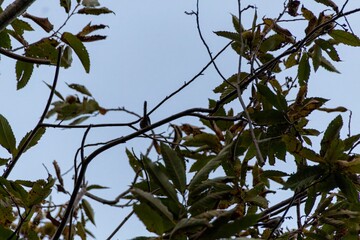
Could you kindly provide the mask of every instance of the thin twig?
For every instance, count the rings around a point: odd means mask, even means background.
[[[46,115],[50,107],[51,102],[53,97],[55,93],[56,85],[58,80],[61,58],[61,53],[62,49],[60,47],[58,50],[58,55],[56,69],[54,78],[51,91],[50,92],[47,102],[42,115],[41,116],[39,121],[33,130],[32,130],[30,135],[22,146],[17,154],[12,160],[5,171],[3,175],[4,178],[7,178],[13,169],[16,164],[18,160],[26,150],[33,138],[36,134],[41,128]]]
[[[0,54],[2,54],[8,57],[19,61],[31,63],[45,65],[52,65],[51,61],[47,59],[43,59],[28,57],[16,54],[5,49],[0,47]]]
[[[111,240],[112,238],[121,228],[128,220],[134,213],[134,210],[132,210],[123,220],[115,229],[106,240]]]
[[[239,33],[240,37],[241,48],[239,56],[238,67],[237,82],[236,87],[237,95],[242,107],[249,125],[249,129],[251,134],[252,140],[254,144],[256,150],[258,162],[259,166],[263,166],[264,164],[265,163],[256,138],[253,127],[249,112],[248,113],[247,108],[242,97],[242,92],[240,87],[241,85],[241,80],[240,76],[242,64],[242,58],[241,54],[244,50],[244,44],[243,42],[241,28]],[[241,7],[241,0],[238,0],[238,7],[239,23],[241,26],[241,12],[242,14]]]

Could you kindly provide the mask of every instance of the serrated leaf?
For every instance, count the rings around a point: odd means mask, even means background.
[[[240,39],[240,34],[238,33],[226,31],[215,31],[217,32],[213,32],[218,36],[220,36],[231,40],[234,41],[240,42],[241,38]]]
[[[320,38],[315,40],[315,46],[319,46],[322,50],[326,52],[330,58],[334,61],[341,61],[341,60],[335,48],[333,43],[329,43],[331,42]]]
[[[294,174],[289,177],[284,186],[286,189],[289,188],[293,190],[298,189],[302,189],[300,188],[306,187],[310,184],[316,179],[324,174],[324,170],[322,167],[318,166],[307,166],[300,169]]]
[[[266,86],[262,84],[257,84],[257,88],[260,94],[264,96],[269,103],[273,105],[276,109],[281,110],[286,110],[287,106],[287,102],[284,96],[280,94],[276,95]]]
[[[263,41],[261,45],[260,50],[265,53],[268,51],[273,51],[277,50],[281,48],[283,43],[286,42],[284,37],[283,36],[278,34],[275,34],[267,38]]]
[[[36,43],[31,45],[25,50],[26,56],[31,57],[43,59],[47,59],[51,61],[51,63],[56,64],[57,60],[58,52],[57,48],[59,44],[59,42],[58,41],[54,39],[50,39],[46,38],[47,39],[43,39]]]
[[[138,197],[140,201],[145,203],[147,204],[159,214],[166,218],[168,221],[173,222],[173,216],[166,206],[158,199],[156,198],[150,193],[143,191],[142,190],[137,188],[133,188],[131,191],[134,195]]]
[[[113,13],[114,15],[114,12],[109,9],[105,7],[97,8],[88,8],[90,7],[86,8],[79,9],[77,13],[79,14],[96,15],[106,14]]]
[[[97,30],[103,29],[107,27],[108,27],[108,26],[101,24],[95,25],[91,25],[91,22],[85,26],[77,35],[78,37],[81,36],[85,36]]]
[[[355,35],[349,32],[342,30],[333,30],[329,32],[329,35],[333,38],[338,42],[351,46],[360,46],[360,38]]]
[[[14,154],[16,151],[16,140],[11,127],[9,123],[6,118],[2,115],[0,113],[0,145],[6,149],[10,154]]]
[[[234,27],[237,32],[237,33],[244,32],[244,27],[241,25],[240,24],[239,18],[235,15],[231,14],[232,16],[232,22]]]
[[[189,231],[195,228],[202,227],[210,227],[211,225],[207,219],[203,218],[200,219],[196,218],[186,218],[180,220],[173,229],[171,233],[171,236],[173,236],[176,232],[181,231]]]
[[[344,139],[343,143],[344,141],[344,151],[346,151],[350,150],[353,146],[360,138],[360,134],[356,134],[358,135],[354,135],[349,137],[345,139]]]
[[[92,97],[92,95],[84,85],[76,84],[68,84],[66,83],[68,87],[76,91],[88,96]]]
[[[212,192],[207,194],[203,197],[199,199],[190,206],[189,211],[192,215],[192,216],[200,214],[209,210],[210,210],[214,209],[219,201],[222,200],[228,196],[232,190],[231,188],[230,190],[217,192]]]
[[[74,35],[73,34],[68,32],[64,32],[62,35],[61,40],[68,44],[75,52],[79,58],[86,72],[89,73],[90,69],[90,59],[87,51],[85,47],[81,41]]]
[[[160,147],[161,147],[161,153],[163,157],[165,164],[168,176],[172,181],[177,189],[183,194],[186,188],[186,179],[185,164],[183,159],[178,156],[177,152],[166,145],[162,143]]]
[[[23,151],[24,152],[26,151],[37,144],[41,138],[44,134],[46,130],[46,128],[42,127],[40,128],[39,128],[32,138],[28,143],[26,147]],[[18,150],[20,150],[28,139],[32,133],[32,131],[30,131],[23,137],[18,146]]]
[[[298,65],[298,62],[296,58],[298,55],[297,51],[296,53],[295,51],[294,53],[290,54],[288,58],[285,60],[284,64],[286,68],[290,68],[296,65],[297,63]]]
[[[314,46],[314,50],[312,56],[312,60],[315,73],[318,69],[320,65],[320,59],[322,56],[322,52],[320,47],[316,44]]]
[[[327,70],[331,72],[341,73],[330,63],[330,62],[323,57],[320,57],[320,66],[321,66]]]
[[[94,215],[94,211],[90,204],[86,199],[82,199],[82,208],[83,208],[86,215],[91,222],[95,225],[96,225],[95,222]]]
[[[100,6],[100,4],[98,0],[83,0],[82,3],[83,6],[88,7],[93,7]]]
[[[54,27],[50,22],[48,18],[42,18],[31,15],[29,13],[25,12],[22,16],[25,18],[28,18],[35,22],[37,24],[48,33],[53,30]],[[71,1],[69,0],[60,0],[63,1]]]
[[[32,74],[33,70],[34,67],[32,63],[23,62],[21,61],[17,61],[16,64],[16,68],[15,66],[16,71],[17,85],[17,90],[21,89],[21,88],[25,87],[28,82],[29,81]]]
[[[308,54],[305,52],[304,52],[300,60],[298,68],[298,78],[300,86],[302,86],[306,84],[310,76],[310,67]]]

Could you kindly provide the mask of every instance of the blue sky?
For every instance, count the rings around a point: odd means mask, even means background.
[[[87,75],[75,55],[72,68],[61,71],[58,88],[64,95],[73,94],[65,83],[77,83],[86,85],[100,104],[107,108],[124,107],[141,114],[143,101],[147,100],[150,108],[199,72],[209,60],[207,53],[198,36],[194,16],[185,15],[185,11],[195,10],[196,1],[167,1],[163,0],[151,1],[108,1],[102,0],[102,4],[108,7],[117,14],[98,17],[74,17],[65,28],[76,33],[90,21],[94,24],[104,23],[110,27],[101,33],[108,35],[107,40],[86,45],[91,58],[91,72]],[[28,86],[20,91],[16,91],[14,61],[1,56],[0,67],[0,113],[6,117],[12,126],[18,141],[35,126],[41,114],[48,95],[48,89],[41,81],[52,83],[54,68],[43,66],[36,69]],[[359,133],[359,107],[356,99],[359,89],[358,70],[360,66],[357,58],[360,54],[360,49],[341,47],[340,55],[343,61],[336,65],[342,74],[328,73],[322,69],[310,77],[311,86],[309,96],[319,96],[332,99],[326,107],[344,106],[353,110],[352,123],[352,134]],[[52,170],[51,162],[56,159],[64,172],[72,166],[75,151],[79,147],[84,130],[59,130],[49,129],[37,147],[26,153],[9,178],[33,179],[46,178],[47,174],[42,164]],[[139,138],[120,146],[112,149],[96,158],[89,167],[87,180],[92,184],[99,184],[112,188],[95,192],[101,197],[111,199],[126,189],[133,177],[133,173],[128,164],[124,151],[125,147],[132,148],[138,153],[145,152],[149,143]],[[190,107],[205,107],[209,97],[215,98],[212,89],[222,82],[213,69],[209,69],[192,85],[162,106],[151,118],[155,121]],[[203,33],[213,53],[218,51],[228,42],[212,33],[218,30],[232,30],[231,13],[236,13],[236,1],[201,0],[200,14]],[[105,239],[131,209],[113,209],[91,201],[95,210],[97,227],[91,228],[97,239]],[[31,14],[47,17],[57,26],[64,21],[66,16],[58,6],[59,1],[39,0],[28,10]],[[106,141],[130,133],[129,129],[95,129],[90,132],[88,142]],[[243,7],[250,3],[258,6],[258,16],[276,17],[282,6],[282,2],[243,1]],[[125,239],[146,233],[145,228],[134,216],[119,232],[114,239]],[[229,77],[237,71],[237,57],[230,49],[216,62],[225,76]],[[111,122],[123,122],[130,119],[127,115],[117,112],[89,120],[90,123]],[[310,125],[324,130],[328,123],[336,114],[315,113]],[[360,35],[359,15],[348,17],[356,34]],[[250,27],[253,11],[244,14],[244,27]],[[347,9],[358,7],[357,0],[351,0]],[[66,177],[66,186],[71,187],[71,174]],[[198,120],[190,119],[180,119],[179,123],[190,121],[196,124]],[[62,195],[55,195],[59,202],[67,198]],[[41,36],[35,33],[28,36],[37,40]],[[234,106],[235,111],[241,111],[240,106]],[[346,113],[343,120],[347,122],[348,114]],[[158,130],[165,131],[168,125]],[[53,124],[54,118],[47,121]],[[0,150],[0,155],[5,153]],[[5,1],[4,6],[9,2]]]

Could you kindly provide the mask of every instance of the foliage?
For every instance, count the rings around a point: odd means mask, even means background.
[[[91,117],[107,114],[111,110],[100,106],[85,85],[71,83],[67,86],[83,97],[74,94],[66,97],[56,90],[57,73],[53,84],[46,83],[51,92],[47,106],[38,124],[18,142],[13,133],[12,126],[4,116],[0,115],[0,145],[9,154],[0,160],[5,169],[4,175],[0,178],[0,235],[12,239],[72,238],[76,236],[86,239],[93,234],[86,227],[88,222],[95,224],[95,211],[88,200],[92,199],[114,207],[120,199],[127,199],[132,210],[149,231],[157,237],[140,237],[135,239],[215,239],[235,237],[239,239],[357,239],[360,229],[359,189],[360,157],[354,150],[360,141],[360,134],[341,137],[344,122],[341,114],[335,117],[325,129],[311,129],[308,125],[313,112],[320,111],[324,113],[347,112],[345,107],[324,108],[324,104],[330,100],[317,96],[308,96],[309,81],[321,67],[330,72],[339,73],[334,65],[341,60],[337,46],[360,47],[360,39],[352,31],[348,21],[344,24],[338,23],[349,15],[358,13],[360,9],[344,12],[344,6],[339,7],[332,1],[315,1],[324,8],[316,13],[307,2],[300,6],[300,1],[288,0],[284,6],[284,11],[276,18],[259,18],[254,9],[252,26],[241,26],[241,16],[231,15],[234,30],[214,32],[217,36],[228,39],[233,50],[238,54],[240,69],[214,89],[219,99],[209,99],[209,108],[193,108],[178,113],[151,124],[148,117],[156,108],[147,113],[145,101],[143,115],[132,113],[136,118],[133,122],[117,124],[135,129],[129,135],[110,140],[85,157],[83,153],[85,140],[93,125],[80,125]],[[17,60],[15,69],[18,89],[26,87],[35,68],[43,64],[56,65],[56,70],[71,67],[73,51],[80,60],[85,72],[90,73],[90,57],[86,48],[86,42],[102,40],[106,36],[90,34],[107,26],[87,24],[78,34],[61,30],[73,15],[90,14],[95,16],[114,12],[95,1],[63,0],[59,3],[69,18],[56,31],[48,19],[26,14],[17,18],[0,34],[1,53]],[[59,128],[86,128],[82,145],[74,158],[81,160],[81,164],[75,164],[75,183],[69,201],[59,206],[54,206],[49,196],[54,188],[65,194],[69,194],[63,180],[60,166],[54,161],[55,178],[49,173],[48,178],[35,181],[23,180],[7,180],[8,176],[24,152],[36,146],[48,127]],[[88,166],[100,153],[139,137],[147,137],[157,158],[126,149],[126,154],[135,175],[130,187],[114,201],[102,199],[92,194],[92,190],[106,188],[98,185],[89,185],[83,181]],[[31,43],[25,39],[24,32],[34,30],[27,19],[39,26],[47,33],[51,34]],[[269,195],[275,192],[279,185],[294,196],[269,207]],[[288,210],[295,205],[303,214],[296,216],[298,225],[292,229],[281,227],[287,219]],[[199,127],[188,124],[177,125],[170,122],[185,116],[196,116],[200,119]],[[296,172],[273,170],[281,161],[288,163],[294,161],[296,165]],[[169,136],[156,133],[157,128],[170,123]],[[295,31],[298,21],[306,21],[305,34]],[[55,115],[59,125],[47,124],[44,119]],[[15,40],[20,46],[21,54],[11,52]],[[244,110],[238,113],[230,106],[240,102]],[[245,93],[251,96],[246,106],[241,96]],[[199,9],[187,14],[195,16],[199,25]],[[137,123],[146,119],[148,123],[137,129]],[[321,139],[319,148],[312,143],[315,138]],[[242,9],[240,13],[253,10],[252,5]],[[198,30],[201,37],[201,28],[198,24]],[[52,101],[54,95],[59,99]],[[190,83],[186,83],[179,91]],[[174,92],[166,100],[178,92]]]

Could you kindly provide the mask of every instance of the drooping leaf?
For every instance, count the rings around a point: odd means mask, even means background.
[[[315,180],[320,177],[324,174],[324,169],[320,166],[315,166],[317,165],[313,166],[309,166],[303,167],[304,168],[298,170],[295,174],[291,175],[287,181],[284,186],[285,188],[289,188],[293,190],[298,189],[302,189],[300,188],[306,187],[310,184]]]
[[[354,135],[349,137],[345,139],[344,139],[343,143],[344,141],[344,151],[347,151],[351,149],[354,145],[360,138],[360,134],[356,134],[358,135]]]
[[[313,53],[311,57],[312,59],[314,69],[315,73],[318,69],[320,65],[320,57],[322,57],[322,53],[321,48],[317,45],[315,44]]]
[[[81,204],[84,211],[86,215],[93,224],[96,225],[95,223],[94,212],[94,211],[90,204],[86,199],[82,199],[82,200]]]
[[[156,198],[150,193],[143,191],[142,190],[137,188],[133,188],[131,191],[133,194],[139,198],[140,202],[146,203],[147,204],[154,210],[163,217],[165,217],[167,221],[172,222],[174,221],[172,213],[169,210],[160,200]]]
[[[321,66],[327,70],[331,72],[340,73],[330,62],[323,57],[320,57],[320,66]]]
[[[75,52],[79,58],[86,72],[89,73],[90,69],[90,61],[88,53],[85,47],[81,41],[74,35],[73,34],[68,32],[64,32],[61,37],[61,40],[68,44]]]
[[[189,211],[192,215],[193,216],[203,213],[209,210],[215,209],[220,200],[224,200],[226,197],[230,195],[232,189],[226,191],[212,192],[207,194],[203,197],[199,199],[190,206]]]
[[[6,149],[10,154],[14,154],[16,150],[16,140],[11,127],[8,121],[7,120],[4,116],[0,114],[0,145]]]
[[[239,33],[224,31],[216,31],[218,32],[213,32],[217,35],[231,40],[234,41],[240,42],[240,40],[241,38]]]
[[[317,2],[326,5],[324,6],[328,6],[332,8],[333,8],[333,10],[337,13],[339,12],[338,7],[332,0],[314,0]]]
[[[300,86],[302,86],[306,84],[310,76],[310,67],[308,54],[305,52],[304,52],[300,60],[298,70],[298,78]]]
[[[307,216],[310,214],[312,209],[313,209],[316,199],[317,195],[316,194],[315,189],[316,188],[312,187],[307,190],[307,196],[308,196],[306,200],[305,205],[304,211]]]
[[[144,202],[139,203],[141,204],[134,204],[133,208],[135,213],[141,221],[142,221],[146,228],[149,232],[153,232],[160,235],[162,234],[173,227],[173,223],[168,219],[166,218],[155,209],[151,205]]]
[[[48,33],[53,30],[54,27],[50,22],[48,18],[42,18],[31,15],[29,13],[25,12],[22,16],[26,18],[28,18],[35,22],[37,24]],[[60,0],[63,2],[65,1],[70,2],[70,0]]]
[[[67,68],[71,66],[73,60],[72,55],[72,51],[71,47],[67,46],[66,46],[61,57],[61,61],[60,65],[65,68]]]
[[[286,110],[287,106],[287,102],[284,96],[280,94],[275,95],[266,85],[261,84],[257,84],[257,86],[259,93],[265,97],[268,102],[272,104],[275,108],[281,111],[284,110]]]
[[[344,44],[351,46],[360,46],[360,38],[355,35],[349,32],[342,30],[333,30],[329,32],[329,35],[337,41]]]
[[[35,66],[31,63],[30,63],[19,61],[16,62],[16,68],[15,66],[16,71],[17,85],[17,90],[18,90],[26,86],[32,74],[34,67]]]
[[[149,173],[166,195],[176,203],[179,201],[174,187],[170,182],[168,177],[165,174],[160,168],[159,166],[158,166],[149,159],[147,157],[143,157],[143,161],[146,169]]]
[[[283,36],[278,34],[275,34],[265,39],[262,43],[260,49],[263,52],[274,51],[280,49],[283,43],[287,41],[284,40],[286,40]]]
[[[78,37],[81,36],[85,36],[95,31],[106,28],[107,26],[103,24],[93,25],[91,25],[91,22],[85,26],[77,35]]]
[[[174,184],[177,189],[182,193],[184,193],[186,186],[186,179],[185,164],[183,159],[178,156],[177,152],[166,145],[162,143],[160,146],[161,148],[161,154],[162,154],[169,177]]]

